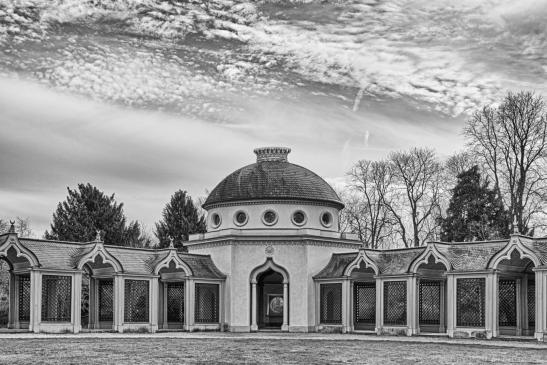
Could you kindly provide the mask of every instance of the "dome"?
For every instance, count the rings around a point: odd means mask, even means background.
[[[274,147],[266,147],[253,150],[257,156],[257,162],[241,168],[230,174],[214,188],[203,205],[204,210],[218,204],[254,200],[295,200],[315,202],[320,202],[326,205],[332,205],[339,209],[343,208],[344,206],[337,194],[328,183],[316,174],[305,168],[288,162],[287,158],[290,148]]]

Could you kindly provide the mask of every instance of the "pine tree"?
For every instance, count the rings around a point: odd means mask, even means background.
[[[484,240],[502,238],[508,237],[510,221],[508,212],[504,208],[500,198],[494,189],[490,189],[488,181],[481,181],[481,177],[478,166],[474,166],[468,170],[461,173],[457,176],[458,180],[456,185],[453,189],[446,218],[442,219],[441,226],[441,239],[444,241],[465,241]]]
[[[123,203],[117,203],[114,194],[108,196],[97,188],[89,184],[78,184],[78,188],[73,190],[67,187],[68,195],[64,202],[59,203],[53,217],[53,221],[51,225],[51,232],[45,231],[45,239],[53,239],[73,241],[91,241],[95,239],[98,230],[100,230],[103,241],[107,244],[127,246],[137,246],[139,242],[134,242],[136,237],[141,236],[140,224],[136,222],[127,223],[123,210]]]
[[[183,242],[188,240],[190,234],[206,232],[206,225],[204,215],[200,214],[192,199],[186,191],[178,190],[172,195],[169,203],[167,203],[162,213],[162,220],[156,224],[156,230],[155,234],[159,241],[159,247],[169,247],[171,237],[173,239],[175,248],[184,248]]]

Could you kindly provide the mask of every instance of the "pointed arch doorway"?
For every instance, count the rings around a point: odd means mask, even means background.
[[[289,277],[287,271],[283,268],[274,263],[272,259],[268,258],[264,264],[254,269],[251,273],[250,279],[251,285],[251,331],[256,331],[261,329],[268,330],[275,330],[288,331],[288,307],[289,303],[288,292]]]

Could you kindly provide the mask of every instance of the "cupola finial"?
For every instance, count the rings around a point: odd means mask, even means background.
[[[10,220],[10,227],[8,233],[16,233],[15,226],[15,221]]]
[[[287,162],[287,156],[291,151],[291,149],[286,147],[260,147],[262,148],[257,148],[253,151],[257,156],[257,162],[272,161],[276,161]]]

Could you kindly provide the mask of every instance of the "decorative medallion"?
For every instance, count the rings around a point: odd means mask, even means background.
[[[272,257],[274,253],[274,247],[270,245],[267,245],[265,249],[265,253],[267,257]]]

